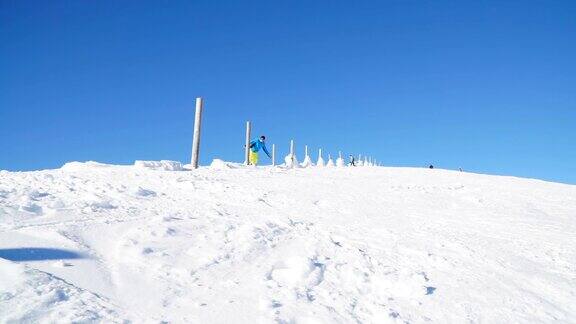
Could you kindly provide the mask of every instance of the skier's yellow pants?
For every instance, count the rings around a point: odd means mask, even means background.
[[[259,164],[258,163],[259,157],[258,152],[254,152],[251,150],[250,149],[249,161],[250,159],[250,164],[255,165]]]

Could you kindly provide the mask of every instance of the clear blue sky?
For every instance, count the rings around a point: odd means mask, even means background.
[[[428,1],[30,1],[0,0],[0,169],[19,170],[54,168],[72,160],[129,164],[138,159],[189,161],[195,96],[205,97],[205,110],[201,162],[206,165],[214,158],[242,161],[245,120],[253,120],[257,134],[264,134],[285,153],[291,138],[295,138],[301,157],[304,144],[333,153],[370,154],[389,166],[421,166],[432,163],[438,167],[576,183],[576,1]]]

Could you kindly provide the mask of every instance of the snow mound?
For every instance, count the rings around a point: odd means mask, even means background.
[[[289,154],[284,158],[286,167],[291,168],[298,168],[300,165],[297,158],[295,154]]]
[[[211,164],[210,167],[211,169],[220,170],[226,170],[235,168],[235,166],[231,163],[226,162],[220,159],[214,159]]]
[[[302,163],[301,164],[302,167],[304,168],[308,167],[313,166],[313,163],[310,157],[310,156],[306,155]]]
[[[139,168],[152,170],[171,171],[183,171],[185,170],[181,162],[175,161],[166,160],[156,161],[146,161],[136,160],[134,164],[135,167]]]
[[[112,166],[112,165],[91,161],[84,162],[72,161],[74,162],[69,162],[64,164],[61,168],[61,170],[68,171],[76,171],[92,169],[99,168],[107,168]]]
[[[326,167],[334,167],[335,165],[335,164],[332,158],[330,157],[332,156],[329,156],[328,161],[326,163]]]

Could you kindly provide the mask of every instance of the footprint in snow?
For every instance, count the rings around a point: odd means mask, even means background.
[[[307,288],[311,288],[318,285],[323,281],[325,269],[325,265],[308,258],[297,256],[286,258],[286,259],[277,263],[268,274],[268,279],[274,281],[281,287],[293,287],[302,286]]]
[[[28,202],[21,205],[20,205],[19,209],[22,211],[38,215],[42,214],[43,210],[43,208],[35,203]]]
[[[134,195],[142,197],[154,197],[157,195],[154,191],[146,189],[139,187],[137,187],[133,192]]]

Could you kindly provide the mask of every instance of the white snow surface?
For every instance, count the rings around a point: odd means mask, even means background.
[[[182,171],[185,169],[181,163],[182,162],[166,160],[156,161],[145,161],[137,160],[134,164],[135,167],[153,170],[172,171]]]
[[[30,172],[0,172],[0,322],[209,323],[576,323],[576,186],[519,178],[481,175],[436,169],[394,168],[308,168],[252,167],[216,161],[211,166],[183,172],[161,171],[133,166],[116,166],[93,163],[70,163],[61,169]]]

